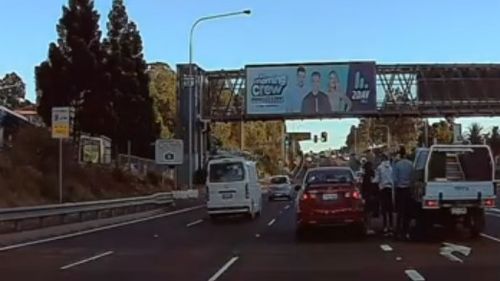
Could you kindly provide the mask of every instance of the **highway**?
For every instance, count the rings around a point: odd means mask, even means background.
[[[448,237],[439,237],[431,242],[395,242],[390,238],[377,235],[360,239],[345,229],[320,230],[301,242],[296,240],[294,230],[295,210],[290,201],[270,202],[266,201],[262,215],[255,220],[233,219],[222,220],[215,223],[208,220],[204,207],[180,213],[176,213],[155,219],[65,239],[9,250],[0,251],[0,272],[3,280],[54,280],[149,280],[235,280],[239,281],[250,280],[415,280],[461,280],[498,280],[500,273],[500,215],[488,215],[486,236],[475,240],[466,238],[460,231]],[[442,241],[471,247],[471,252],[469,256],[457,255],[461,261],[453,261],[439,254]]]

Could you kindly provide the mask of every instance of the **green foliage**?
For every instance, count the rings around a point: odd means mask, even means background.
[[[151,143],[159,136],[159,127],[155,120],[153,109],[153,101],[149,95],[149,78],[146,72],[147,65],[143,57],[142,39],[135,23],[129,20],[122,0],[114,0],[109,17],[107,38],[102,42],[98,23],[99,16],[94,7],[94,0],[69,0],[68,6],[63,7],[63,14],[57,26],[58,38],[56,43],[50,43],[48,59],[40,64],[35,70],[37,92],[39,96],[39,104],[38,111],[47,125],[51,125],[51,108],[57,106],[76,106],[75,131],[107,136],[111,138],[115,147],[114,151],[125,152],[127,141],[132,141],[132,154],[150,157],[152,153]]]
[[[0,105],[12,109],[17,109],[21,107],[26,106],[31,104],[29,101],[25,100],[25,95],[26,93],[25,88],[25,84],[19,76],[15,73],[5,74],[4,79],[0,79]]]
[[[468,129],[468,131],[467,135],[468,139],[471,144],[482,144],[483,142],[483,138],[482,133],[483,127],[481,126],[477,123],[473,123]]]
[[[89,0],[70,0],[67,6],[63,6],[63,14],[57,26],[58,39],[56,43],[50,43],[48,59],[35,68],[36,87],[39,98],[38,112],[47,125],[51,126],[51,109],[55,106],[76,106],[75,126],[77,131],[84,131],[90,133],[111,136],[111,129],[115,127],[115,119],[113,119],[109,87],[109,74],[105,73],[102,62],[104,55],[100,44],[101,33],[98,26],[99,16],[94,7],[94,2]]]
[[[493,126],[491,133],[489,133],[486,140],[488,145],[490,145],[492,151],[494,155],[500,155],[500,135],[499,128],[500,127],[496,126],[494,128]]]
[[[155,120],[153,108],[153,100],[149,94],[149,77],[147,73],[147,65],[143,57],[143,50],[142,39],[135,23],[129,20],[123,0],[113,0],[113,5],[108,17],[108,37],[104,40],[103,47],[107,55],[106,60],[106,67],[111,76],[111,86],[113,90],[112,101],[118,123],[114,131],[114,141],[120,151],[127,151],[127,141],[132,141],[132,154],[152,157],[152,149],[151,145],[159,136],[159,125]]]
[[[453,139],[453,132],[452,128],[448,122],[442,120],[442,121],[434,123],[431,125],[428,124],[428,132],[427,137],[428,135],[427,143],[429,146],[433,144],[435,139],[438,144],[448,144],[452,143]],[[425,123],[420,126],[419,131],[418,144],[421,146],[425,145]]]
[[[149,71],[148,71],[150,79],[149,88],[150,95],[153,100],[154,107],[155,119],[161,126],[161,138],[173,138],[174,134],[175,125],[178,121],[177,116],[176,78],[176,75],[169,65],[162,63],[154,63],[149,65]]]

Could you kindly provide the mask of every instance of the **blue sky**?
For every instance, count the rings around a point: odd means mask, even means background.
[[[173,65],[187,61],[188,51],[188,35],[191,24],[200,16],[249,8],[253,11],[251,17],[239,17],[209,22],[199,26],[196,33],[194,61],[207,70],[242,68],[246,64],[365,60],[374,60],[378,63],[437,62],[500,62],[500,36],[499,1],[431,0],[412,1],[368,0],[349,1],[333,0],[313,0],[303,1],[281,0],[233,0],[229,1],[217,0],[127,0],[128,15],[139,25],[145,45],[145,56],[148,61],[162,61]],[[0,24],[3,28],[0,57],[0,76],[13,71],[19,73],[27,84],[29,97],[34,98],[34,67],[46,58],[48,44],[56,38],[55,26],[61,15],[61,7],[67,0],[0,0]],[[291,131],[311,131],[316,134],[326,129],[330,137],[328,143],[315,145],[310,142],[304,142],[304,148],[316,150],[343,144],[350,126],[358,122],[353,119],[323,121],[289,122],[288,127]],[[112,0],[95,0],[96,6],[101,15],[101,28],[105,29],[105,22]],[[461,120],[466,128],[472,121],[479,121],[486,128],[500,123],[497,119]]]

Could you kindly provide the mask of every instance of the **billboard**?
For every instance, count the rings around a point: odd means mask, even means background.
[[[371,112],[376,110],[376,70],[374,62],[352,62],[348,63],[299,64],[289,65],[254,65],[246,67],[246,111],[247,115],[282,115],[286,117],[298,117],[302,116],[317,117],[346,113]]]

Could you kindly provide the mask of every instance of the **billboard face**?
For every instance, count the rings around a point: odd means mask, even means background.
[[[247,86],[246,101],[247,115],[281,115],[290,117],[295,116],[322,116],[342,113],[376,111],[375,63],[371,62],[362,63],[326,64],[293,65],[247,66],[246,71]]]

